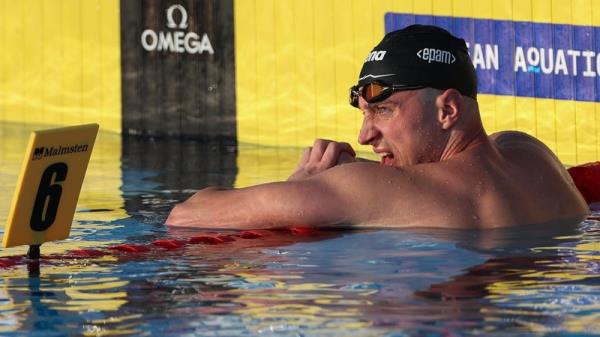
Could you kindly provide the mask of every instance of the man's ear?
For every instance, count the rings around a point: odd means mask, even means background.
[[[461,116],[463,103],[463,98],[461,94],[455,89],[447,89],[441,94],[436,98],[436,106],[438,113],[437,117],[442,129],[447,130],[454,126]]]

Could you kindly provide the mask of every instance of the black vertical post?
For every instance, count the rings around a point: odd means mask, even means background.
[[[28,260],[27,263],[29,277],[39,277],[40,273],[40,267],[39,263],[40,255],[40,248],[41,244],[36,244],[38,245],[30,245],[29,248],[27,255]]]
[[[122,125],[123,133],[152,136],[205,140],[219,138],[232,145],[236,144],[235,68],[233,0],[163,0],[157,1],[135,0],[120,0],[121,35]],[[212,50],[200,46],[202,41],[209,43]],[[175,36],[181,36],[180,44],[174,43]]]
[[[27,255],[28,259],[32,260],[36,260],[40,258],[40,244],[36,244],[38,245],[30,245],[29,248]]]

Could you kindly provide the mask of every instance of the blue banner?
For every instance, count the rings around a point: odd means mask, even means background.
[[[414,24],[426,24],[439,26],[464,39],[468,45],[470,55],[477,72],[479,93],[488,94],[600,102],[600,27],[479,19],[393,13],[385,13],[385,33]]]

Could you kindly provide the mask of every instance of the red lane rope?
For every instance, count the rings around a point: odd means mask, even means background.
[[[206,236],[202,235],[204,236],[199,236],[191,237],[188,242],[191,244],[204,244],[215,245],[225,243],[225,241],[218,237]]]
[[[585,199],[588,204],[600,202],[600,162],[593,162],[569,168],[568,171],[572,178],[576,186]]]
[[[110,255],[120,255],[118,256],[158,252],[166,250],[173,250],[192,245],[221,245],[241,239],[250,240],[263,238],[267,235],[253,231],[242,231],[235,234],[222,234],[193,236],[186,240],[168,239],[160,239],[152,241],[148,244],[127,244],[127,243],[109,246],[101,249],[74,249],[62,254],[54,254],[42,256],[42,260],[84,259],[89,258],[95,258]],[[26,264],[29,260],[24,256],[9,256],[0,258],[0,269],[6,269],[18,265]],[[313,228],[295,227],[287,229],[292,235],[313,235],[319,231]]]

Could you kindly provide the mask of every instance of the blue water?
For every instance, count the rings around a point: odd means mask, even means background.
[[[219,233],[167,228],[162,224],[172,206],[199,188],[209,185],[233,186],[258,174],[239,164],[244,150],[273,159],[275,149],[235,148],[221,142],[203,143],[111,138],[105,135],[106,148],[97,148],[102,155],[93,159],[69,240],[42,246],[42,255],[63,254],[79,248],[102,250],[119,243],[134,243],[150,247],[150,251],[137,254],[115,253],[100,257],[81,259],[44,259],[37,275],[24,264],[0,270],[0,336],[17,336],[583,336],[600,334],[600,221],[592,220],[561,227],[533,226],[491,231],[397,230],[323,231],[303,236],[286,231],[260,231],[261,239],[237,239],[221,245],[195,244],[168,251],[149,244],[156,239],[183,239],[195,235],[215,235]],[[17,176],[20,159],[13,164],[13,156],[3,156],[0,176],[5,182]],[[260,165],[263,172],[279,172],[281,164],[272,160]],[[23,249],[2,249],[2,257],[24,253]],[[6,183],[0,191],[11,196],[13,187]]]

